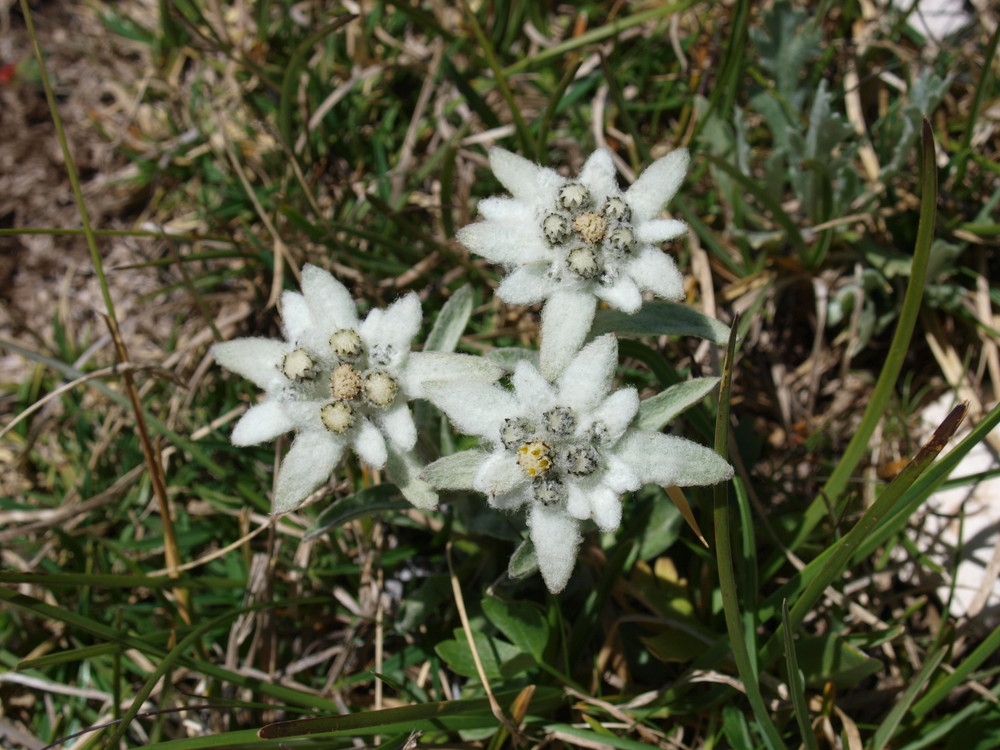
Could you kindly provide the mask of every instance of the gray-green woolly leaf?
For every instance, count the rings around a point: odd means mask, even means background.
[[[419,476],[431,486],[440,490],[465,490],[472,489],[476,473],[488,455],[484,450],[474,448],[441,458],[427,466]]]
[[[719,381],[719,377],[704,377],[690,380],[677,384],[652,397],[641,402],[634,426],[643,430],[658,431],[678,415],[701,400],[715,388]]]
[[[466,284],[454,293],[443,306],[426,340],[423,350],[428,351],[453,352],[457,346],[458,342],[468,323],[473,309],[473,295],[471,286]]]
[[[437,493],[420,475],[423,467],[416,462],[413,452],[399,453],[390,446],[386,467],[389,475],[407,500],[415,507],[427,510],[435,508],[439,500]]]
[[[511,347],[495,349],[487,353],[485,357],[507,370],[512,372],[520,361],[527,361],[538,370],[538,352],[533,350]]]
[[[687,305],[659,300],[654,300],[645,303],[639,311],[631,315],[609,309],[597,311],[591,335],[596,336],[608,333],[636,336],[649,335],[688,335],[700,337],[721,345],[729,341],[729,328],[719,321]]]
[[[400,489],[393,484],[386,483],[364,489],[335,503],[322,512],[316,521],[316,527],[305,536],[304,540],[309,540],[323,534],[329,529],[341,526],[349,521],[369,516],[377,512],[389,511],[394,512],[405,510],[410,507],[409,503],[399,497]]]
[[[508,567],[508,576],[512,579],[518,579],[533,575],[538,572],[538,563],[534,547],[530,539],[525,539],[515,550],[511,557]]]

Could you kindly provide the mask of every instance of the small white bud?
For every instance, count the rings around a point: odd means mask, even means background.
[[[352,329],[341,329],[334,332],[329,339],[329,343],[335,355],[342,359],[352,360],[358,357],[362,351],[362,342],[357,332]]]
[[[609,232],[606,245],[613,251],[618,254],[623,255],[630,253],[635,245],[635,239],[632,230],[627,227],[619,227]]]
[[[349,430],[354,424],[355,420],[355,415],[353,409],[347,404],[341,401],[337,401],[332,403],[324,405],[321,409],[320,417],[327,430],[339,434],[343,434]]]
[[[608,199],[603,208],[603,215],[609,221],[629,221],[631,217],[631,210],[627,203],[622,199],[617,197],[612,197]]]
[[[557,460],[558,467],[562,472],[576,476],[586,476],[591,474],[598,468],[600,456],[594,447],[584,444],[568,446],[560,450]]]
[[[569,232],[569,225],[567,220],[563,216],[553,213],[547,215],[543,221],[542,228],[545,236],[550,245],[557,245],[564,242]]]
[[[600,267],[596,253],[592,248],[584,246],[573,249],[567,256],[567,266],[578,276],[585,279],[590,279],[596,277],[600,272]]]
[[[533,483],[531,489],[533,500],[547,507],[553,507],[562,504],[567,495],[566,489],[564,483],[556,479],[546,477],[538,481]]]
[[[584,208],[590,205],[591,201],[591,196],[589,191],[582,184],[576,183],[569,183],[560,188],[558,195],[560,205],[564,208],[571,211],[576,211]]]
[[[300,382],[312,379],[315,374],[315,365],[312,359],[306,351],[306,350],[299,348],[285,355],[282,362],[281,371],[288,379],[296,382]]]
[[[509,450],[514,450],[516,446],[529,441],[531,435],[535,432],[535,428],[528,419],[521,417],[516,418],[509,418],[505,420],[500,432],[500,439],[505,448]]]
[[[573,411],[569,407],[559,406],[546,411],[543,415],[543,424],[550,434],[556,437],[564,438],[572,435],[577,425],[577,420]]]
[[[394,378],[384,372],[376,371],[369,374],[364,381],[364,387],[366,398],[374,407],[387,407],[395,398],[398,391],[398,385]]]

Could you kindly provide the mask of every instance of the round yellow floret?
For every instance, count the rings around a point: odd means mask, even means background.
[[[362,382],[360,374],[355,371],[351,365],[346,363],[340,365],[333,371],[331,379],[331,393],[334,398],[340,400],[353,400],[358,398],[361,390]]]
[[[520,445],[517,451],[517,463],[528,477],[535,478],[544,476],[551,469],[550,447],[542,441],[537,440]]]
[[[573,222],[572,226],[584,242],[591,245],[596,244],[605,238],[607,230],[607,223],[603,216],[596,213],[583,213],[576,216]]]

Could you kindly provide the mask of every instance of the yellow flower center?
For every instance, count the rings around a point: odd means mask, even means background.
[[[517,462],[526,475],[532,478],[543,477],[551,467],[551,461],[549,457],[550,447],[542,441],[536,440],[520,445],[517,450]]]
[[[587,244],[594,245],[604,239],[607,231],[607,223],[603,216],[596,213],[583,213],[576,216],[573,222],[572,227]]]
[[[334,398],[340,400],[355,400],[359,395],[362,383],[361,377],[353,368],[350,364],[341,364],[333,371],[331,379],[331,393]]]

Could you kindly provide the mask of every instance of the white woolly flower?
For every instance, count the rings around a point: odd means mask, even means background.
[[[294,429],[297,434],[281,465],[272,512],[292,511],[331,476],[349,446],[368,466],[406,472],[414,463],[409,453],[417,441],[416,429],[407,402],[424,396],[423,385],[426,380],[474,379],[497,380],[502,370],[480,358],[435,352],[411,353],[411,343],[421,324],[421,306],[417,295],[411,292],[383,310],[373,308],[362,322],[348,290],[327,271],[307,264],[302,272],[302,293],[287,291],[281,296],[285,341],[247,337],[215,345],[212,353],[222,366],[250,380],[266,392],[263,402],[250,408],[237,424],[230,439],[238,446],[262,443]],[[433,504],[425,495],[419,502]]]
[[[670,487],[717,483],[732,477],[732,467],[713,451],[683,438],[632,427],[640,402],[634,387],[609,392],[617,361],[617,340],[609,334],[593,341],[574,356],[554,383],[549,381],[528,361],[519,362],[512,377],[513,391],[482,383],[427,385],[428,398],[445,412],[458,430],[481,438],[484,447],[440,459],[425,470],[424,478],[441,489],[472,489],[485,493],[491,506],[509,511],[527,505],[527,521],[542,576],[550,592],[562,591],[573,569],[581,536],[581,523],[591,518],[602,531],[616,531],[622,518],[620,496],[649,482]]]
[[[541,370],[552,380],[581,346],[591,326],[598,298],[628,314],[638,311],[645,290],[667,300],[683,299],[683,280],[672,258],[661,251],[658,244],[683,236],[687,228],[682,221],[659,218],[660,212],[681,185],[689,161],[688,152],[681,148],[654,162],[624,193],[619,189],[610,151],[602,149],[591,154],[576,179],[569,179],[503,149],[493,148],[489,155],[492,171],[513,197],[492,197],[479,202],[478,210],[486,220],[463,228],[457,238],[472,251],[511,270],[498,289],[499,298],[513,304],[533,304],[545,301],[542,317]]]

